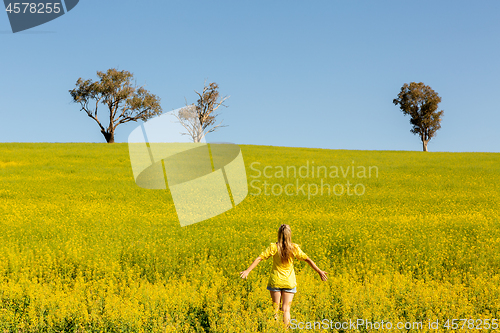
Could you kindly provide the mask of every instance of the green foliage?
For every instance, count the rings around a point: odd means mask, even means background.
[[[427,152],[427,144],[430,139],[435,136],[437,130],[441,128],[441,121],[444,111],[437,111],[438,105],[441,101],[441,97],[430,87],[425,85],[421,82],[418,83],[412,82],[409,85],[405,83],[401,89],[397,99],[392,100],[395,105],[399,104],[402,111],[405,115],[410,115],[410,122],[412,126],[411,132],[417,135],[419,135],[423,144],[423,150]]]
[[[85,111],[89,117],[95,120],[108,143],[114,142],[114,135],[116,127],[121,124],[131,121],[146,120],[162,113],[159,98],[152,94],[142,87],[132,86],[133,74],[127,71],[119,71],[115,69],[110,69],[105,73],[98,70],[97,75],[100,81],[84,80],[80,77],[76,83],[76,88],[69,91],[75,103],[79,103],[81,107],[81,111]],[[98,110],[99,102],[108,108],[109,116],[109,125],[102,124],[98,117]]]
[[[168,191],[142,189],[134,183],[126,144],[44,144],[2,143],[0,150],[0,332],[281,332],[281,327],[274,321],[269,292],[265,289],[271,266],[271,261],[264,261],[243,281],[238,275],[276,238],[278,226],[284,222],[292,226],[292,239],[323,269],[329,273],[329,281],[323,282],[303,261],[296,264],[298,291],[291,307],[291,317],[301,321],[329,319],[337,321],[359,318],[397,322],[452,318],[500,318],[500,196],[499,153],[433,153],[377,151],[354,151],[252,146],[241,146],[249,182],[257,179],[284,186],[296,179],[257,176],[251,165],[261,171],[266,167],[313,165],[340,166],[378,166],[378,177],[360,178],[350,174],[327,180],[331,183],[364,183],[367,193],[359,196],[319,195],[315,196],[257,195],[251,186],[247,198],[234,209],[214,218],[182,228],[177,220],[174,204]],[[299,181],[321,184],[321,178],[310,176]]]

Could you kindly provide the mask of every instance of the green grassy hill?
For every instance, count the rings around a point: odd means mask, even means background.
[[[303,262],[296,263],[298,289],[290,314],[298,322],[329,320],[343,322],[360,318],[373,321],[423,323],[425,329],[428,321],[439,319],[441,328],[448,318],[500,318],[500,153],[436,153],[385,151],[353,151],[241,145],[249,186],[249,196],[235,208],[209,220],[184,227],[180,227],[169,190],[145,190],[135,185],[126,144],[87,144],[1,143],[0,151],[0,332],[265,332],[280,331],[280,326],[272,319],[272,307],[266,284],[272,261],[263,262],[243,281],[238,276],[276,237],[278,226],[284,222],[292,226],[292,238],[330,277],[325,283]]]

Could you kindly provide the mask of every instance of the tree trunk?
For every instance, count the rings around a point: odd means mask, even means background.
[[[102,130],[102,133],[104,136],[108,144],[109,143],[112,143],[116,142],[114,140],[114,132],[103,132]]]
[[[427,146],[428,142],[429,141],[423,140],[422,139],[423,145],[423,150],[424,152],[428,152]]]

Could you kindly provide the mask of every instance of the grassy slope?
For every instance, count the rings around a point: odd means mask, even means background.
[[[425,320],[429,318],[500,317],[500,231],[500,153],[433,153],[378,151],[353,151],[253,146],[241,146],[250,181],[257,179],[249,164],[261,170],[266,166],[316,165],[335,166],[378,166],[378,178],[346,178],[354,184],[362,183],[367,190],[363,196],[324,196],[249,195],[237,208],[204,222],[180,228],[169,191],[140,189],[134,183],[126,144],[4,144],[0,144],[0,275],[5,280],[0,286],[0,328],[60,329],[71,330],[75,328],[119,330],[147,327],[151,330],[167,329],[224,331],[225,326],[240,331],[239,325],[269,332],[274,325],[266,320],[270,306],[265,286],[270,263],[262,263],[251,274],[248,281],[239,280],[238,275],[275,237],[280,223],[291,223],[294,240],[332,278],[324,284],[302,263],[297,264],[299,290],[292,308],[292,317],[304,320],[367,318],[383,320]],[[283,186],[297,180],[273,177],[267,182]],[[323,179],[331,184],[346,182],[342,175],[337,179]],[[298,182],[313,183],[321,180],[310,178]]]

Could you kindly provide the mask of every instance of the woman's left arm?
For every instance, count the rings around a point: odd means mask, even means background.
[[[240,272],[240,277],[244,279],[248,276],[251,271],[259,264],[259,262],[263,260],[260,256],[259,257],[258,256],[246,271]]]
[[[319,274],[322,281],[326,281],[327,279],[327,272],[323,271],[317,267],[315,263],[309,258],[308,257],[305,261]]]

